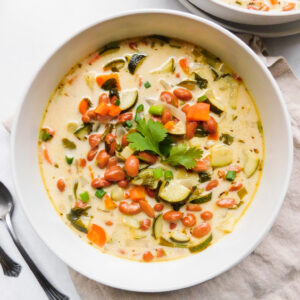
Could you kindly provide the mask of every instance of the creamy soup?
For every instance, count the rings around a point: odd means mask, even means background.
[[[252,1],[246,0],[218,0],[235,6],[237,6],[242,7],[250,10],[269,11],[290,11],[300,9],[300,0],[250,0]]]
[[[195,45],[161,36],[153,36],[110,43],[81,61],[62,79],[50,99],[42,119],[39,137],[39,155],[40,167],[45,186],[53,205],[64,221],[80,237],[103,252],[135,260],[148,262],[180,258],[203,250],[232,230],[249,205],[256,191],[262,171],[264,151],[262,125],[255,105],[241,77],[214,55]]]

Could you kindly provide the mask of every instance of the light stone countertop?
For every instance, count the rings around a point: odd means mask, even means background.
[[[27,0],[1,0],[0,5],[0,45],[1,63],[0,74],[1,98],[0,120],[3,120],[12,114],[21,100],[22,96],[32,77],[36,72],[41,64],[53,51],[59,45],[72,34],[103,17],[119,12],[133,9],[152,8],[167,8],[186,11],[176,0],[111,0],[107,2],[96,0],[66,0],[62,1],[56,0],[49,1]],[[53,282],[56,287],[73,299],[79,299],[70,278],[66,265],[53,254],[38,237],[24,215],[18,202],[13,220],[19,236],[25,248],[46,276]],[[3,224],[0,224],[0,244],[23,268],[19,279],[5,277],[0,269],[0,282],[1,300],[34,300],[47,299],[43,291],[26,265],[13,244]],[[300,35],[290,37],[264,40],[266,45],[272,55],[281,55],[286,58],[298,77],[300,77]],[[0,124],[0,179],[13,191],[9,158],[10,143],[9,135]]]

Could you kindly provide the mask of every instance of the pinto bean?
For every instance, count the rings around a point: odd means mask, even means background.
[[[79,164],[81,168],[84,168],[86,165],[86,159],[82,158],[79,159]]]
[[[121,180],[120,182],[119,180],[117,184],[119,184],[117,185],[124,189],[125,188],[128,186],[128,180]]]
[[[127,134],[126,134],[122,136],[122,138],[121,142],[123,147],[125,147],[129,145],[129,142],[127,140]]]
[[[151,224],[151,220],[149,219],[143,219],[145,220],[141,220],[140,223],[140,229],[144,231],[148,230],[150,228]]]
[[[225,198],[218,200],[217,203],[218,206],[224,208],[231,208],[235,206],[236,204],[236,200],[232,198]]]
[[[137,157],[133,155],[132,155],[128,157],[125,162],[124,168],[128,176],[133,177],[137,176],[139,171],[139,161]]]
[[[243,184],[241,183],[236,184],[232,185],[229,189],[229,191],[237,191],[242,188]]]
[[[146,192],[149,197],[154,198],[156,193],[156,191],[152,189],[151,189],[148,187],[146,187]]]
[[[189,211],[197,211],[197,212],[202,210],[202,208],[200,204],[187,204],[186,209]]]
[[[99,145],[99,144],[101,140],[101,134],[93,134],[89,136],[89,143],[92,148],[93,148]]]
[[[127,121],[132,120],[133,116],[133,113],[131,112],[126,112],[128,113],[124,113],[120,115],[119,115],[117,123],[123,123]]]
[[[164,109],[162,116],[162,123],[165,124],[170,121],[172,120],[172,115],[168,110]]]
[[[200,214],[201,218],[205,221],[212,219],[213,215],[214,214],[210,211],[205,211]]]
[[[110,155],[114,155],[115,153],[116,147],[117,145],[115,136],[113,134],[109,133],[105,138],[105,144],[106,150]]]
[[[145,200],[140,200],[139,203],[141,208],[144,212],[146,214],[151,218],[154,218],[155,215],[153,207]]]
[[[154,210],[158,212],[159,212],[163,210],[164,206],[162,203],[158,203],[154,205]]]
[[[125,179],[125,173],[121,167],[119,166],[113,166],[105,171],[104,178],[105,179],[109,181],[114,182],[120,181]]]
[[[150,164],[152,164],[156,163],[156,162],[158,158],[156,155],[153,155],[146,152],[139,152],[138,156],[143,160],[146,162]]]
[[[191,100],[193,98],[192,93],[188,90],[184,88],[177,88],[173,90],[173,94],[179,99],[185,101]]]
[[[195,134],[196,129],[198,125],[199,124],[195,121],[187,121],[186,124],[186,138],[189,139],[193,138]]]
[[[179,211],[170,210],[170,211],[165,212],[163,215],[163,219],[169,222],[175,222],[181,219],[182,219],[183,215],[183,213]]]
[[[103,178],[94,178],[91,183],[91,186],[94,188],[101,188],[106,187],[110,185],[111,185],[111,183]]]
[[[108,104],[109,102],[109,98],[107,94],[108,93],[104,93],[100,94],[100,95],[98,99],[98,103],[101,104],[99,103],[104,103]]]
[[[141,212],[141,208],[138,202],[130,202],[132,203],[125,201],[121,201],[118,207],[121,213],[129,215],[134,215],[139,213]]]
[[[117,158],[115,157],[110,157],[108,161],[107,168],[109,168],[113,166],[116,166],[118,162]]]
[[[97,119],[97,115],[95,111],[93,110],[89,110],[87,113],[88,117],[93,120],[96,120]]]
[[[106,167],[108,163],[110,156],[105,150],[101,150],[98,154],[96,158],[96,160],[98,167],[102,169]]]
[[[208,191],[209,191],[218,186],[219,183],[217,179],[213,179],[215,180],[211,180],[206,186],[205,190]]]
[[[91,119],[88,115],[88,113],[84,113],[86,114],[83,114],[81,118],[83,123],[88,123],[92,120]]]
[[[160,100],[163,102],[167,102],[165,103],[170,104],[176,107],[178,107],[178,100],[174,94],[168,91],[162,91],[160,95]]]
[[[211,227],[209,223],[204,222],[198,225],[199,226],[194,227],[192,231],[192,235],[197,238],[199,238],[203,237],[208,234],[211,230]]]
[[[88,161],[92,161],[96,155],[98,151],[99,147],[97,146],[95,147],[90,149],[90,150],[87,154],[87,159]]]
[[[64,192],[66,184],[65,183],[64,179],[60,178],[62,179],[58,179],[57,184],[57,188],[58,188],[60,192]]]
[[[208,121],[205,121],[202,123],[203,129],[211,134],[215,133],[216,132],[217,132],[218,125],[214,118],[211,116],[210,115]]]
[[[192,227],[193,226],[196,224],[196,219],[195,215],[191,213],[187,213],[187,215],[181,220],[184,226],[188,227]]]

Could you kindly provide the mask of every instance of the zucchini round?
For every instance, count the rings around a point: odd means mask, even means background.
[[[129,110],[134,107],[137,102],[138,98],[138,90],[136,89],[132,90],[126,90],[121,93],[120,102],[119,108],[120,107],[122,111],[123,112]]]
[[[161,214],[155,218],[153,222],[152,229],[152,233],[154,238],[157,239],[161,237],[163,230],[163,215]]]
[[[184,124],[180,121],[177,123],[176,123],[174,127],[168,131],[170,134],[178,136],[182,136],[185,135],[186,131],[186,127],[185,124]]]
[[[177,203],[177,204],[185,202],[187,200],[191,193],[190,189],[179,183],[174,181],[169,181],[171,182],[164,182],[161,186],[159,190],[158,196],[163,200],[169,203],[173,204]]]
[[[153,74],[171,73],[174,73],[175,69],[175,60],[172,56],[168,61],[161,65],[159,68],[152,71],[150,72]]]
[[[146,57],[146,55],[144,54],[140,54],[134,53],[130,58],[128,65],[128,69],[130,73],[131,74],[133,75],[137,69]]]
[[[182,232],[179,231],[175,231],[171,233],[170,240],[171,240],[176,243],[186,243],[190,241],[190,239],[187,235]]]
[[[125,61],[126,62],[124,58],[116,58],[118,59],[114,59],[105,64],[103,68],[105,70],[112,70],[114,72],[119,72],[121,68],[122,69],[125,65]]]
[[[176,85],[181,86],[189,90],[194,90],[197,83],[196,81],[192,80],[185,80],[180,82]]]
[[[201,252],[199,251],[201,251],[208,247],[211,242],[213,238],[212,234],[210,234],[208,238],[207,237],[204,241],[202,240],[198,244],[190,245],[188,248],[191,253]]]

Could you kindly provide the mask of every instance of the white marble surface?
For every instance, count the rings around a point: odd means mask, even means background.
[[[42,1],[36,0],[1,0],[0,5],[0,55],[1,59],[0,76],[1,95],[0,100],[0,120],[5,119],[14,112],[22,97],[22,93],[28,85],[30,80],[41,64],[58,45],[75,32],[81,28],[95,22],[102,17],[118,12],[132,9],[151,8],[168,8],[186,11],[176,0],[111,0],[107,2],[99,0],[46,0]],[[56,257],[43,243],[35,233],[23,213],[17,202],[14,218],[15,227],[23,244],[34,260],[47,277],[62,291],[69,295],[71,299],[79,299],[70,278],[65,264]],[[5,277],[0,270],[0,283],[1,299],[8,300],[35,300],[46,299],[45,295],[32,274],[15,248],[2,223],[0,225],[0,244],[11,256],[23,266],[22,273],[18,279]],[[272,55],[281,55],[285,56],[299,78],[300,76],[300,35],[291,37],[265,40],[266,44]],[[13,191],[9,160],[9,135],[0,124],[0,179]]]

